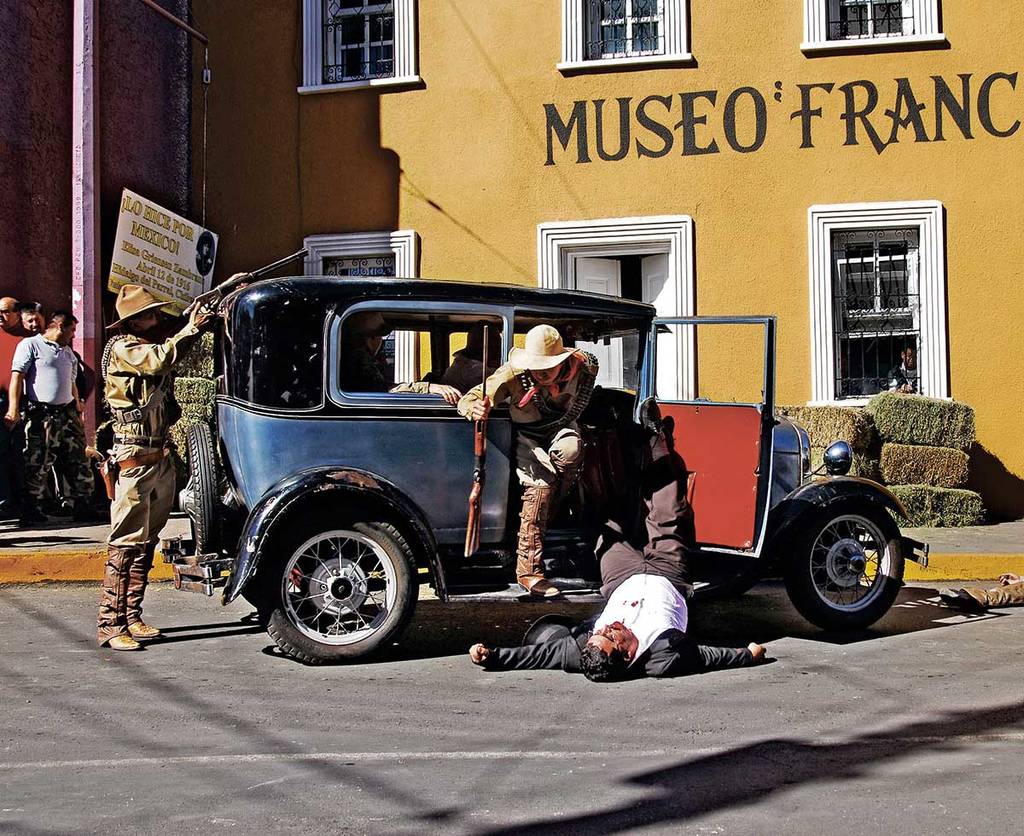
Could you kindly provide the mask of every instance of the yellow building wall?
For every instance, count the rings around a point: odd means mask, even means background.
[[[302,59],[301,2],[194,0],[195,17],[211,38],[211,67],[208,225],[221,234],[218,274],[260,265],[296,248],[307,234],[413,228],[420,236],[420,275],[536,284],[538,223],[551,221],[681,214],[694,218],[698,314],[778,314],[778,402],[806,403],[811,389],[807,211],[814,204],[938,199],[945,208],[950,395],[976,407],[980,451],[972,463],[977,483],[996,512],[1024,514],[1024,450],[1019,440],[1024,419],[1021,266],[1024,262],[1024,127],[1007,139],[993,136],[979,124],[976,102],[979,85],[990,74],[1023,72],[1024,21],[1014,4],[990,4],[983,15],[963,0],[941,2],[942,26],[949,48],[878,50],[810,56],[801,52],[803,4],[790,0],[740,4],[690,0],[690,65],[564,75],[554,67],[560,59],[561,5],[557,0],[423,0],[418,3],[418,64],[421,86],[385,92],[363,90],[299,95]],[[673,96],[671,117],[652,105],[650,112],[669,125],[680,118],[679,93],[718,90],[717,106],[697,103],[709,122],[696,128],[699,142],[718,141],[718,154],[683,156],[678,130],[672,152],[658,159],[638,157],[635,148],[620,161],[598,160],[591,135],[589,163],[576,163],[575,146],[554,148],[554,165],[548,165],[544,104],[553,103],[567,120],[574,101],[605,99],[607,150],[618,148],[616,97]],[[912,126],[899,132],[900,141],[877,153],[860,129],[860,145],[847,147],[842,84],[865,78],[878,87],[879,104],[869,119],[888,138],[898,78],[907,78],[920,102],[927,135],[934,136],[934,76],[942,76],[958,94],[960,73],[972,73],[972,139],[965,139],[950,118],[945,119],[946,142],[915,142]],[[767,134],[760,150],[740,154],[728,147],[722,125],[724,102],[732,90],[756,87],[767,103]],[[1013,88],[1003,80],[991,86],[992,122],[1003,129],[1024,118],[1024,75]],[[813,120],[813,148],[801,149],[800,96],[796,84],[836,84],[832,94],[814,93],[823,118]],[[752,138],[749,98],[737,111],[741,142]],[[641,141],[656,148],[660,140],[643,131]]]

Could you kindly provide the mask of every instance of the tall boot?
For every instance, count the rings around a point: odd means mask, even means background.
[[[105,566],[99,611],[97,621],[97,636],[100,646],[107,645],[116,650],[137,650],[141,647],[129,634],[127,623],[127,593],[131,566],[141,550],[136,547],[119,547],[109,546]]]
[[[543,549],[543,540],[546,529],[553,491],[550,486],[525,486],[523,492],[520,529],[518,538],[516,571],[518,583],[532,595],[543,597],[551,597],[559,595],[560,591],[545,579],[542,561]]]
[[[148,576],[153,566],[156,544],[148,543],[138,554],[131,565],[128,579],[126,617],[128,629],[132,637],[137,640],[153,639],[161,636],[161,631],[157,628],[146,624],[142,619],[142,603],[148,583]]]

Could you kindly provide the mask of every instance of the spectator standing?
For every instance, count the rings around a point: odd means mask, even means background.
[[[59,461],[70,485],[73,503],[73,520],[83,522],[101,519],[91,506],[93,480],[87,456],[81,408],[75,380],[79,364],[71,347],[77,324],[76,318],[67,311],[55,311],[44,333],[22,340],[16,350],[12,367],[10,399],[4,421],[9,429],[20,421],[20,410],[24,392],[26,488],[25,502],[20,515],[23,524],[46,521],[41,506],[46,497],[47,479],[55,463]]]
[[[46,324],[41,303],[30,301],[24,301],[17,304],[17,309],[21,318],[21,326],[25,336],[34,336],[43,332]]]
[[[24,470],[23,454],[24,438],[21,425],[9,429],[5,422],[0,421],[0,518],[7,519],[16,517],[20,509],[20,500],[23,488]],[[9,392],[11,372],[16,348],[26,334],[22,328],[17,299],[7,296],[0,298],[0,415],[6,414],[9,403]]]

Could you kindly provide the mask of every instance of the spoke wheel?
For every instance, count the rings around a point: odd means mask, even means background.
[[[787,588],[795,606],[811,622],[826,629],[852,629],[866,627],[882,616],[893,603],[902,583],[903,563],[898,528],[884,512],[872,508],[820,516],[808,525],[805,536],[798,538],[786,576]]]
[[[414,558],[403,536],[391,525],[381,522],[355,522],[339,527],[327,528],[305,520],[293,527],[303,533],[282,546],[275,568],[261,573],[268,632],[287,655],[310,664],[361,658],[375,652],[399,634],[412,615],[417,593]]]

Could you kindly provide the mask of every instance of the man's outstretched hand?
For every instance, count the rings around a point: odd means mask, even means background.
[[[765,646],[755,643],[751,643],[746,647],[752,655],[754,662],[757,663],[763,661],[766,655],[766,650]]]
[[[1010,585],[1020,583],[1022,579],[1019,575],[1012,573],[1004,573],[999,578],[999,583],[1002,585]]]
[[[480,643],[472,645],[469,651],[469,655],[472,662],[477,665],[483,665],[489,657],[491,652],[489,648]]]

